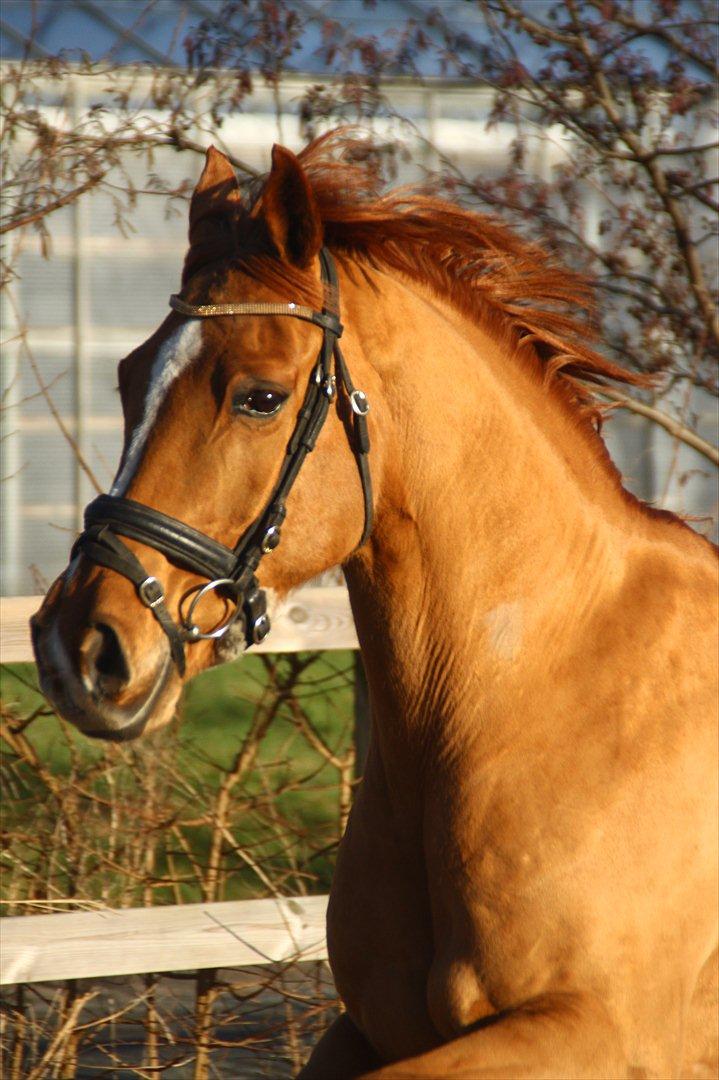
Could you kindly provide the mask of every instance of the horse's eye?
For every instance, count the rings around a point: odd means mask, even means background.
[[[262,388],[256,388],[251,390],[241,391],[234,395],[232,401],[232,411],[236,414],[243,414],[255,417],[265,418],[277,413],[286,400],[286,395],[278,391]]]

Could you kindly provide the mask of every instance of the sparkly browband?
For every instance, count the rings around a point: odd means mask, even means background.
[[[217,316],[242,315],[279,315],[290,316],[314,323],[322,328],[326,328],[337,334],[341,332],[342,328],[337,315],[330,311],[319,312],[308,306],[292,303],[260,302],[246,303],[230,303],[195,305],[189,304],[175,294],[170,297],[169,303],[172,309],[183,315],[202,318]]]

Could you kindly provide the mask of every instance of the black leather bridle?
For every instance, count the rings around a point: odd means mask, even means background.
[[[230,315],[285,315],[311,322],[323,329],[323,341],[276,483],[264,510],[232,549],[180,521],[150,507],[122,496],[100,495],[85,509],[84,530],[73,547],[73,557],[80,552],[97,564],[120,573],[134,584],[141,602],[148,607],[169,639],[171,654],[180,675],[185,672],[185,644],[224,636],[235,622],[242,622],[246,646],[261,642],[270,630],[265,593],[254,574],[262,558],[278,546],[286,513],[285,502],[308,453],[312,451],[339,387],[351,410],[352,425],[347,434],[358,463],[364,502],[364,526],[359,546],[367,540],[372,528],[373,500],[368,458],[370,446],[366,416],[370,405],[364,392],[354,387],[338,341],[343,329],[339,316],[338,278],[331,254],[324,248],[320,254],[322,279],[327,298],[321,312],[302,305],[263,302],[193,306],[173,295],[169,305],[181,314],[200,318]],[[163,587],[119,537],[135,539],[161,552],[165,557],[209,581],[187,592],[180,605],[180,623],[175,622],[166,607]],[[197,605],[212,590],[235,603],[235,609],[225,623],[204,633],[194,621]]]

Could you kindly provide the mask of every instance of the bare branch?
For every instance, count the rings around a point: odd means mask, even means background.
[[[72,450],[78,463],[98,494],[102,492],[103,488],[83,454],[77,441],[71,433],[57,409],[46,385],[43,380],[36,360],[25,338],[22,344],[23,349],[32,369],[39,388],[54,419],[61,433]]]
[[[10,220],[0,226],[0,235],[33,223],[74,202],[81,196],[101,182],[106,173],[102,173],[91,178],[77,188],[59,197],[53,201],[38,209]]]
[[[619,406],[649,419],[660,426],[675,438],[698,452],[714,465],[719,465],[719,448],[710,443],[666,413],[613,388],[593,385],[591,390],[614,402]]]

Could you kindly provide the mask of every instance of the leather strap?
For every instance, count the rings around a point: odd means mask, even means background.
[[[107,525],[100,525],[85,530],[73,550],[79,549],[95,563],[118,572],[130,580],[135,586],[139,597],[143,604],[149,608],[168,638],[172,657],[180,675],[185,673],[185,658],[183,636],[166,607],[162,587],[155,577],[148,574],[140,562],[129,548],[118,539]]]
[[[311,322],[340,337],[343,328],[336,313],[330,310],[317,311],[308,306],[295,303],[253,302],[191,305],[175,294],[170,297],[169,305],[176,311],[185,316],[202,318],[233,315],[284,315]]]
[[[211,579],[231,577],[236,561],[235,555],[232,550],[188,525],[155,509],[130,499],[107,495],[99,495],[85,508],[84,521],[86,531],[106,526],[116,533],[148,544],[173,561],[200,575]]]
[[[352,413],[354,443],[353,448],[357,462],[363,494],[364,510],[364,526],[358,547],[362,547],[371,533],[373,521],[373,496],[368,457],[370,446],[369,432],[366,418],[370,407],[366,394],[354,386],[337,337],[334,342],[334,353],[338,380],[343,387]],[[320,257],[323,273],[331,288],[338,295],[339,285],[334,261],[327,250],[323,248]]]
[[[278,546],[286,513],[285,502],[307,455],[313,451],[339,384],[353,415],[350,440],[358,465],[364,500],[364,526],[359,546],[365,543],[372,529],[373,498],[368,459],[370,444],[366,418],[370,406],[364,392],[354,387],[338,341],[343,329],[337,313],[326,306],[321,313],[297,304],[258,303],[191,305],[174,295],[169,302],[178,313],[194,317],[259,314],[292,316],[312,322],[323,329],[322,344],[275,486],[264,510],[231,549],[181,521],[145,505],[120,496],[100,495],[85,510],[85,528],[74,547],[95,562],[122,574],[134,583],[141,600],[152,612],[169,639],[172,656],[181,676],[185,671],[184,643],[222,635],[236,619],[242,619],[247,645],[258,644],[270,630],[265,595],[254,574],[263,556]],[[174,622],[165,605],[162,587],[118,536],[124,536],[150,546],[197,575],[209,579],[209,585],[199,588],[181,627]],[[231,596],[237,606],[235,614],[220,628],[204,634],[191,620],[196,605],[207,592],[215,589]],[[332,256],[324,248],[320,255],[322,278],[329,301],[338,304],[338,280]]]
[[[338,342],[335,345],[335,355],[339,379],[344,388],[352,413],[354,451],[359,471],[364,503],[364,526],[358,547],[362,547],[370,535],[373,522],[373,493],[368,458],[370,447],[370,441],[367,420],[369,409],[369,402],[364,392],[354,387],[343,355]]]

